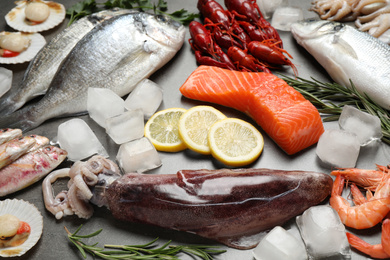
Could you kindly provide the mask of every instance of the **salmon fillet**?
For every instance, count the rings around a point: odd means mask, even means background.
[[[180,92],[186,97],[192,99],[209,102],[233,108],[245,113],[255,120],[268,135],[289,155],[296,153],[316,143],[324,131],[323,124],[318,110],[296,90],[290,86],[283,80],[272,74],[260,72],[246,72],[234,71],[211,66],[207,66],[201,65],[194,71],[180,88]]]

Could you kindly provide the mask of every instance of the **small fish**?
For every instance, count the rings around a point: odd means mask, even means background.
[[[20,190],[36,182],[45,176],[65,160],[68,153],[64,150],[54,146],[45,146],[26,154],[4,168],[0,169],[0,197],[2,197]]]
[[[4,128],[6,129],[0,129],[0,145],[11,140],[22,136],[22,130],[18,129]]]
[[[34,135],[28,135],[31,137],[35,139],[36,141],[35,145],[28,150],[28,152],[31,152],[38,149],[39,148],[48,145],[50,141],[47,137],[33,134]]]
[[[102,22],[115,16],[130,12],[134,12],[134,10],[121,9],[115,9],[111,10],[105,10],[98,13],[87,16],[77,21],[57,35],[41,49],[35,57],[30,63],[26,71],[22,81],[18,88],[12,91],[8,92],[5,96],[0,99],[0,115],[6,115],[15,111],[22,106],[28,101],[35,97],[45,94],[55,74],[61,63],[77,43],[81,39],[96,26]]]
[[[165,16],[151,14],[143,12],[135,12],[117,16],[103,22],[99,26],[95,27],[79,41],[63,62],[56,74],[45,96],[37,102],[26,106],[22,109],[0,119],[0,126],[19,128],[25,131],[37,127],[49,118],[86,113],[87,109],[87,95],[89,87],[110,89],[120,96],[130,93],[137,84],[142,80],[149,77],[153,73],[171,60],[184,43],[185,29],[183,25]]]
[[[36,144],[36,140],[33,137],[27,136],[23,137],[22,137],[11,140],[1,145],[0,146],[0,169],[7,165],[11,163],[23,155]]]
[[[332,78],[336,82],[346,87],[351,87],[350,79],[361,95],[368,95],[375,102],[379,105],[388,110],[390,109],[390,46],[364,32],[362,32],[350,26],[341,23],[321,20],[305,20],[291,24],[291,30],[292,34],[296,41],[310,53],[324,68]]]

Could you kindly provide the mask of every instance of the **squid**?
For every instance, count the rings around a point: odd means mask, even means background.
[[[217,241],[230,247],[241,249],[250,249],[257,245],[266,231],[278,225],[282,225],[292,218],[300,214],[308,208],[320,203],[330,195],[333,183],[332,179],[328,174],[305,171],[289,171],[266,169],[253,169],[181,170],[174,174],[153,174],[131,173],[121,175],[113,162],[102,157],[93,157],[85,162],[78,162],[68,170],[71,176],[69,193],[74,193],[82,206],[76,206],[76,214],[83,218],[90,217],[89,201],[99,206],[107,206],[115,218],[124,221],[128,221],[158,226],[165,228],[188,232]],[[73,207],[69,201],[63,198],[56,201],[51,190],[51,185],[53,178],[49,175],[44,183],[44,194],[46,208],[51,212],[58,215],[54,209],[71,211]],[[80,183],[74,184],[81,180],[85,180],[84,184]],[[65,207],[58,207],[62,201]],[[73,175],[72,171],[78,174]],[[75,172],[73,167],[77,167]]]

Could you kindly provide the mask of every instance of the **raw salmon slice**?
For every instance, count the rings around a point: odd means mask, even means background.
[[[296,153],[316,143],[324,130],[323,124],[318,110],[296,90],[290,86],[283,80],[272,74],[260,72],[245,72],[235,71],[209,66],[201,66],[197,68],[180,88],[180,92],[186,97],[192,99],[214,103],[233,108],[245,113],[252,117],[274,141],[289,155]]]

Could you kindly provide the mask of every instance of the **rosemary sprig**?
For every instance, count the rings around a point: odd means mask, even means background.
[[[146,244],[140,245],[104,245],[104,248],[98,247],[96,243],[92,245],[88,245],[81,241],[83,238],[90,238],[98,235],[101,233],[102,229],[87,235],[78,235],[78,233],[81,229],[82,225],[80,225],[78,229],[72,234],[66,227],[64,227],[69,239],[79,250],[84,258],[86,258],[88,253],[94,256],[109,260],[124,259],[134,260],[143,259],[161,259],[180,260],[177,256],[180,253],[185,253],[195,258],[196,256],[205,260],[212,260],[214,255],[226,252],[226,250],[221,250],[217,249],[213,246],[201,245],[188,245],[174,246],[170,245],[171,240],[159,247],[156,247],[155,242],[159,239],[157,238]],[[113,250],[106,250],[106,248],[115,249]]]
[[[350,105],[354,106],[360,110],[379,117],[383,136],[382,141],[390,145],[390,111],[385,109],[378,105],[371,99],[367,95],[363,95],[358,92],[352,81],[350,82],[352,87],[348,88],[336,83],[324,83],[312,78],[309,80],[298,77],[296,78],[292,78],[281,74],[281,78],[287,82],[291,86],[305,96],[312,104],[316,106],[319,112],[325,114],[331,114],[323,120],[325,121],[331,121],[338,120],[344,105]]]
[[[178,10],[171,13],[167,13],[168,7],[167,2],[163,0],[158,0],[157,4],[150,1],[152,0],[108,0],[102,3],[98,3],[94,0],[84,0],[75,4],[71,7],[66,10],[66,14],[70,17],[70,22],[69,20],[68,26],[77,20],[83,17],[102,10],[106,9],[110,9],[115,7],[127,9],[137,9],[141,11],[149,10],[153,10],[154,14],[162,14],[166,15],[179,22],[183,24],[187,24],[199,16],[199,14],[191,13],[184,9]]]

